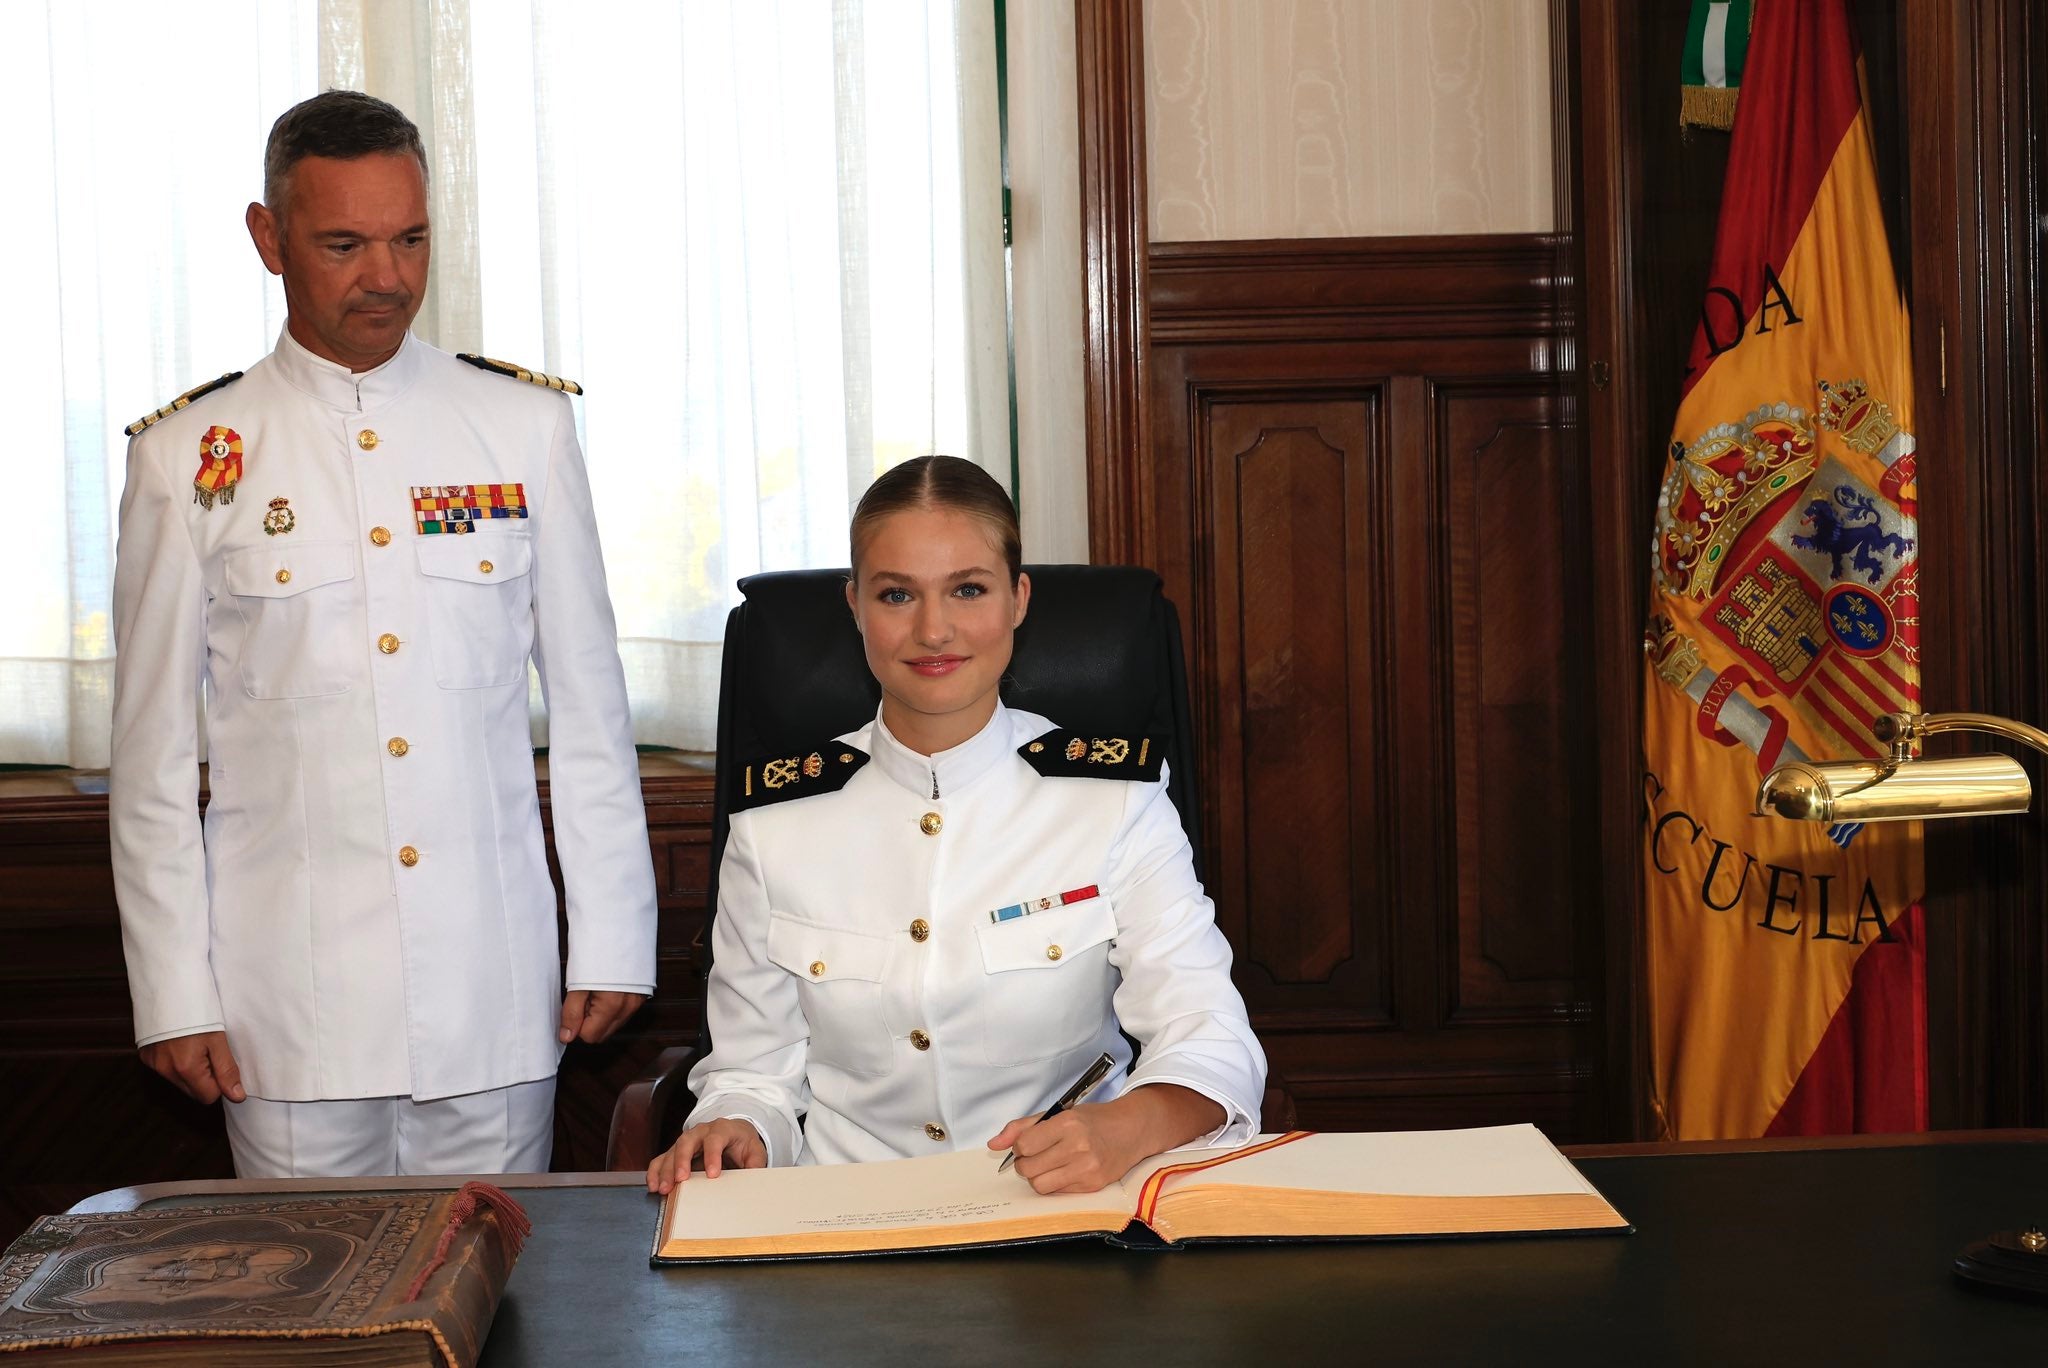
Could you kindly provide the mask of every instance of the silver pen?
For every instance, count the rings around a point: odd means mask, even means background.
[[[1079,1102],[1100,1083],[1113,1064],[1113,1057],[1106,1051],[1098,1057],[1072,1086],[1055,1101],[1033,1124],[1042,1123]],[[1015,1159],[1014,1148],[1000,1161],[998,1173],[1007,1171]]]

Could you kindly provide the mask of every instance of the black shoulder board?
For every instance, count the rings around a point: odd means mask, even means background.
[[[459,359],[480,369],[540,386],[580,396],[585,392],[577,382],[475,354],[457,354]]]
[[[870,758],[866,753],[844,743],[832,742],[814,749],[758,759],[742,765],[735,774],[729,810],[734,813],[784,801],[833,792],[843,787]]]
[[[1156,781],[1159,777],[1166,744],[1159,738],[1092,737],[1057,728],[1018,748],[1018,754],[1035,770],[1046,777],[1086,777],[1110,779]]]
[[[135,437],[156,423],[205,396],[229,385],[242,377],[245,372],[233,371],[181,394],[164,406],[128,425],[123,431],[129,437]]]

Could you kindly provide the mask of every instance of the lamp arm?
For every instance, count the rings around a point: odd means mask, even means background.
[[[1880,716],[1873,724],[1873,734],[1877,740],[1889,743],[1894,764],[1910,760],[1920,743],[1929,736],[1952,731],[1980,731],[2021,743],[2048,755],[2048,732],[2028,724],[1992,715],[1964,712],[1924,714],[1898,712]]]

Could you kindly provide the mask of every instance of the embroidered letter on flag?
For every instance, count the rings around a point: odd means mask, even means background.
[[[1760,0],[1756,7],[1713,257],[1656,511],[1645,706],[1646,796],[1645,908],[1652,999],[1654,1087],[1666,1134],[1679,1139],[1922,1129],[1926,1123],[1921,844],[1918,822],[1835,827],[1750,815],[1759,778],[1780,761],[1878,755],[1873,718],[1918,707],[1917,550],[1908,317],[1891,267],[1851,33],[1842,0]]]

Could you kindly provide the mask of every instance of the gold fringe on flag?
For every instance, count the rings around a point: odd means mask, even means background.
[[[1719,87],[1686,85],[1682,87],[1680,126],[1701,127],[1729,131],[1733,126],[1739,89],[1735,87]]]

